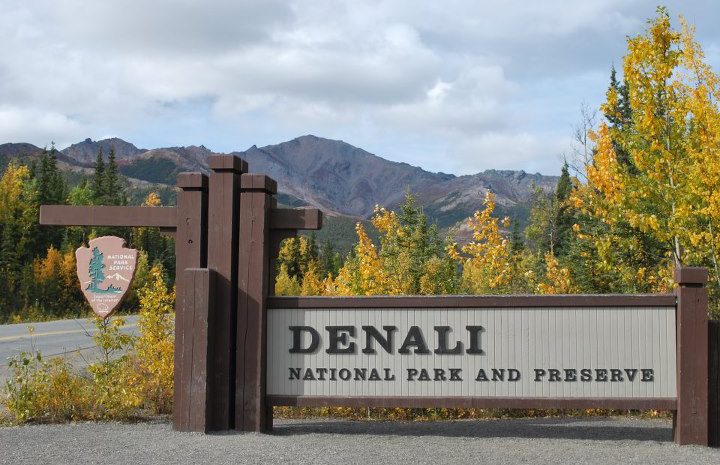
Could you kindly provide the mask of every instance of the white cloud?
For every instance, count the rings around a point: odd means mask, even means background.
[[[67,145],[78,141],[88,129],[82,125],[62,114],[36,109],[20,108],[7,105],[0,105],[0,141],[27,142],[34,143],[44,146],[54,141],[59,146]]]
[[[639,32],[655,8],[652,1],[588,0],[568,7],[566,1],[530,2],[515,0],[420,2],[413,1],[259,0],[228,1],[174,0],[91,2],[81,0],[5,0],[0,18],[0,74],[1,142],[27,140],[44,146],[50,138],[66,143],[113,133],[144,147],[196,143],[226,151],[273,143],[306,133],[347,140],[379,154],[432,169],[465,173],[491,167],[555,172],[582,101],[596,106],[602,97],[609,65],[621,61],[625,36]],[[709,57],[717,63],[719,36],[708,11],[713,0],[670,4],[671,14],[684,13],[698,25],[698,35],[709,44]]]
[[[452,151],[456,156],[453,161],[456,166],[455,170],[464,174],[470,174],[476,172],[480,169],[523,169],[528,172],[548,172],[549,166],[559,166],[563,159],[562,155],[570,146],[571,138],[560,134],[546,133],[533,134],[525,132],[489,132],[465,139],[453,146]],[[466,169],[473,166],[476,169]]]

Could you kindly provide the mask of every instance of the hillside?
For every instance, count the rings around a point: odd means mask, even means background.
[[[406,192],[412,192],[431,219],[444,228],[453,226],[480,208],[487,192],[492,191],[496,195],[497,213],[526,221],[529,208],[528,202],[535,185],[547,191],[554,188],[558,177],[514,171],[489,170],[472,175],[456,176],[451,174],[430,172],[408,164],[390,161],[344,142],[307,135],[279,144],[233,152],[248,161],[251,172],[266,173],[278,181],[281,203],[292,206],[316,206],[330,215],[362,219],[368,218],[377,204],[395,208],[403,199]],[[59,155],[60,164],[65,170],[89,172],[100,147],[107,158],[110,147],[114,147],[120,171],[131,180],[131,185],[144,189],[173,186],[178,172],[192,170],[207,171],[207,157],[214,153],[203,146],[173,147],[145,150],[121,139],[114,138],[99,141],[85,140],[62,150]],[[42,151],[31,144],[0,144],[0,168],[11,158],[34,158]]]

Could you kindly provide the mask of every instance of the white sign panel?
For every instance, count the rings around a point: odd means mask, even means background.
[[[668,398],[676,396],[675,308],[671,307],[643,308],[592,308],[354,309],[272,309],[268,311],[268,394],[298,396],[526,397],[554,398],[574,397],[613,398]]]

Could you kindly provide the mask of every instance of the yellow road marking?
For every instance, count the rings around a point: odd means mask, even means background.
[[[29,339],[35,337],[39,337],[59,335],[74,334],[80,333],[93,332],[98,330],[94,328],[86,330],[82,329],[68,330],[63,330],[43,332],[36,332],[13,336],[0,337],[0,342],[6,342],[16,340]],[[136,322],[135,324],[124,325],[119,328],[123,329],[128,328],[132,328],[137,326]]]

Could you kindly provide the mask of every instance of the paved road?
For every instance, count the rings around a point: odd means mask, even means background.
[[[92,320],[86,319],[75,319],[36,323],[27,323],[7,325],[0,325],[0,381],[8,376],[7,360],[23,351],[30,351],[34,348],[38,350],[46,357],[64,356],[76,366],[84,366],[87,360],[92,360],[98,355],[98,351],[92,339],[92,335],[97,331]],[[136,333],[137,323],[137,316],[126,316],[124,332]],[[30,332],[27,326],[33,326],[34,332]]]
[[[167,422],[128,424],[106,423],[84,423],[65,425],[42,425],[0,428],[0,464],[181,464],[251,464],[255,463],[361,465],[402,463],[407,464],[573,464],[591,465],[632,464],[672,464],[717,465],[720,461],[720,450],[691,446],[680,447],[671,442],[671,423],[666,420],[643,420],[635,418],[583,419],[527,419],[418,423],[396,422],[355,422],[331,420],[276,421],[274,434],[225,434],[209,435],[173,432]]]

